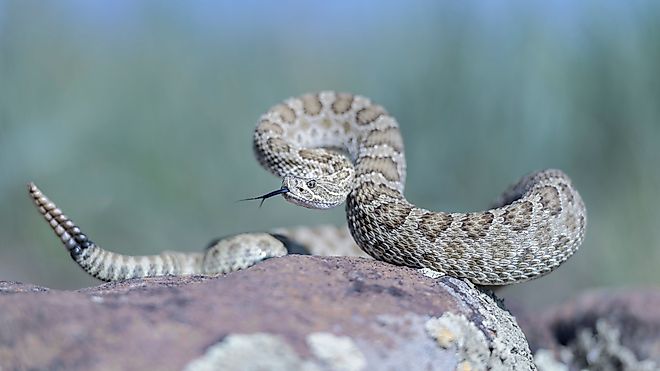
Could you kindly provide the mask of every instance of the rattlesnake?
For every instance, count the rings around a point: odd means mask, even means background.
[[[586,225],[586,209],[579,194],[568,177],[560,170],[545,170],[527,175],[503,193],[492,209],[474,213],[454,213],[434,212],[411,205],[403,196],[406,170],[403,142],[396,120],[380,106],[361,96],[326,91],[290,99],[272,108],[262,116],[254,133],[254,152],[262,166],[283,179],[281,188],[257,198],[263,199],[279,194],[292,203],[311,208],[331,208],[345,201],[349,230],[358,246],[372,257],[394,264],[429,269],[484,285],[503,285],[532,279],[551,272],[572,255],[583,241]],[[34,186],[29,185],[30,192],[39,209],[78,263],[91,274],[106,280],[167,274],[220,273],[251,265],[262,259],[285,255],[287,246],[295,245],[290,239],[274,234],[241,234],[218,242],[210,247],[205,254],[164,253],[153,257],[130,257],[108,252],[95,245]]]
[[[546,170],[527,175],[504,193],[493,209],[472,213],[454,213],[434,212],[414,206],[403,197],[406,170],[403,143],[397,121],[380,106],[363,97],[326,91],[290,99],[274,107],[262,116],[254,135],[254,149],[260,163],[274,174],[283,178],[282,188],[263,197],[281,193],[290,202],[310,208],[327,208],[336,206],[345,200],[348,225],[357,244],[372,257],[394,264],[429,269],[484,285],[500,285],[524,281],[549,273],[572,255],[583,240],[586,224],[586,209],[579,194],[568,177],[560,170]]]

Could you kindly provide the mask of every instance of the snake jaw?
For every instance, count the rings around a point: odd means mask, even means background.
[[[300,198],[293,194],[288,193],[283,195],[285,200],[296,205],[304,207],[310,209],[328,209],[333,208],[337,206],[336,204],[331,204],[320,202],[311,202],[308,200]]]
[[[299,206],[312,209],[328,209],[333,208],[341,204],[347,196],[338,192],[337,185],[333,182],[328,180],[324,177],[312,178],[305,178],[289,175],[283,178],[282,187],[289,190],[282,195],[287,201]]]

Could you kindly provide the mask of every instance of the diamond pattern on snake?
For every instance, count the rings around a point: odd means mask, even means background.
[[[581,197],[569,178],[562,171],[551,169],[528,174],[504,192],[490,210],[466,213],[451,213],[427,210],[412,204],[404,197],[406,166],[403,141],[397,121],[382,107],[359,95],[325,91],[289,99],[273,107],[261,117],[254,132],[253,148],[258,161],[266,169],[282,179],[282,187],[259,198],[281,195],[291,203],[309,208],[327,209],[345,203],[350,239],[346,230],[325,227],[325,232],[305,241],[312,253],[324,255],[363,255],[356,247],[375,259],[398,265],[430,269],[440,273],[466,279],[481,285],[503,285],[526,281],[548,274],[574,254],[584,239],[586,224],[586,209]],[[79,265],[89,273],[103,280],[111,280],[171,274],[219,274],[247,267],[265,259],[284,255],[294,246],[301,245],[295,239],[312,235],[305,226],[292,231],[278,230],[282,233],[245,233],[215,242],[205,253],[165,253],[149,257],[134,257],[107,252],[92,242],[51,202],[31,183],[29,190],[39,209]],[[330,251],[333,244],[345,247]],[[335,237],[342,242],[333,243]]]

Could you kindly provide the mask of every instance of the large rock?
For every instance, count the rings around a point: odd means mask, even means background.
[[[417,270],[360,258],[299,256],[294,255],[267,261],[249,269],[219,277],[168,277],[111,283],[77,291],[62,291],[9,282],[0,283],[0,369],[155,369],[326,370],[422,369],[426,370],[535,369],[526,341],[514,319],[489,296],[466,282],[448,277],[432,278]]]

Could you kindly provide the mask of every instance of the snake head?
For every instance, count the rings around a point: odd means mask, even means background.
[[[324,149],[316,149],[321,155],[316,154],[318,159],[324,159],[323,164],[320,160],[312,164],[302,164],[296,168],[294,174],[288,174],[284,175],[281,188],[260,196],[244,199],[245,200],[253,200],[260,199],[263,204],[264,200],[281,194],[288,201],[294,204],[308,208],[317,209],[330,209],[342,204],[350,192],[354,182],[355,170],[349,159],[342,154],[331,152]],[[306,156],[311,157],[310,151],[306,151]]]
[[[333,176],[325,176],[314,178],[305,178],[289,175],[283,177],[282,189],[288,189],[288,192],[282,194],[287,201],[303,207],[315,209],[327,209],[335,207],[341,204],[346,198],[350,191],[350,187],[346,182],[338,181],[337,177]],[[352,173],[350,178],[352,179]]]

